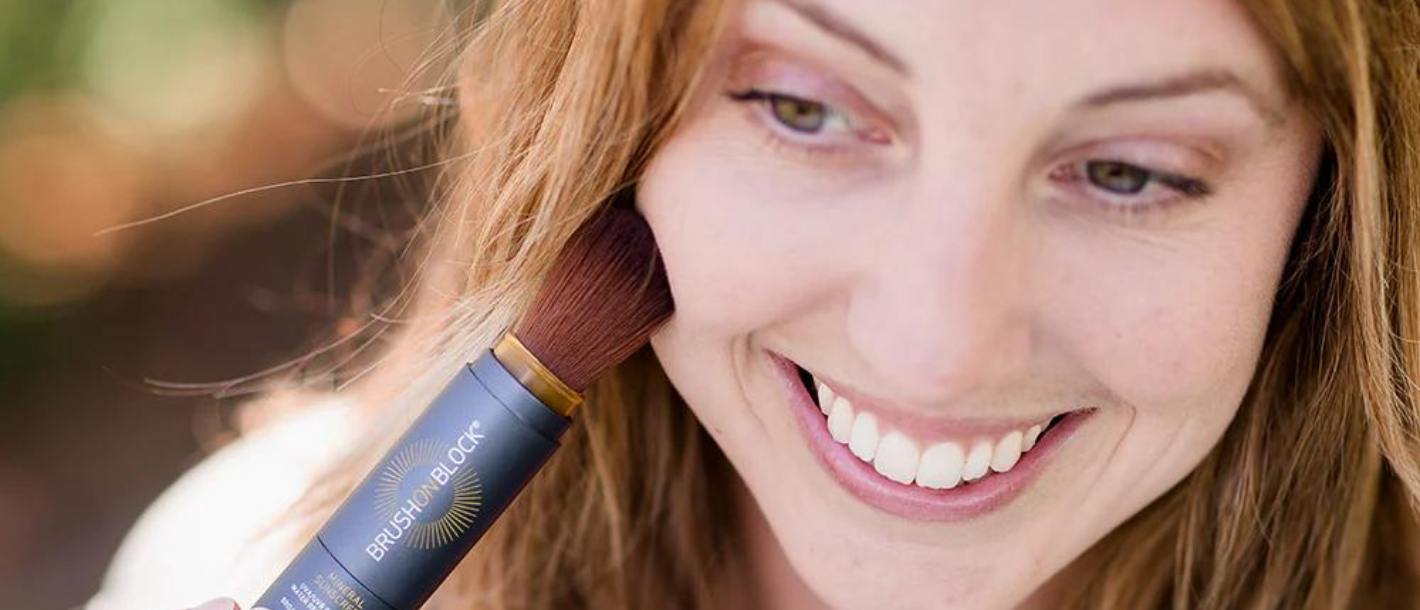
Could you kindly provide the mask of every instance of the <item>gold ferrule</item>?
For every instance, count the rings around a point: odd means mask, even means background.
[[[573,390],[554,374],[511,332],[507,332],[494,348],[494,355],[499,361],[528,391],[554,411],[568,418],[583,401],[583,395]]]

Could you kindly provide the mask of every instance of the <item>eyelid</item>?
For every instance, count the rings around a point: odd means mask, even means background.
[[[821,103],[833,108],[852,118],[855,126],[862,128],[870,128],[890,134],[897,134],[896,126],[890,117],[875,108],[874,104],[839,79],[821,70],[790,59],[784,58],[771,51],[759,50],[742,53],[737,59],[729,81],[733,90],[755,89]]]
[[[1118,138],[1095,140],[1071,147],[1058,154],[1051,166],[1059,165],[1062,161],[1074,165],[1092,160],[1105,160],[1137,167],[1165,179],[1181,179],[1207,183],[1214,182],[1224,168],[1224,159],[1200,143],[1163,136],[1152,138],[1145,136],[1129,136],[1129,138]]]
[[[1199,203],[1208,200],[1214,191],[1213,185],[1204,177],[1158,170],[1147,165],[1107,157],[1082,155],[1069,162],[1053,166],[1049,174],[1051,181],[1059,186],[1071,206],[1089,209],[1128,223],[1142,222],[1147,219],[1158,217],[1184,205]],[[1133,194],[1118,194],[1091,183],[1085,165],[1098,161],[1110,161],[1132,166],[1149,173],[1148,182],[1142,190]]]
[[[1218,173],[1227,161],[1212,143],[1191,138],[1182,138],[1165,135],[1130,135],[1095,139],[1071,146],[1057,156],[1078,159],[1111,160],[1134,165],[1160,173],[1190,176],[1202,176]]]
[[[773,93],[752,89],[745,92],[726,91],[726,97],[735,103],[742,105],[752,129],[763,135],[763,146],[766,154],[786,156],[817,163],[842,162],[861,158],[866,151],[858,145],[863,138],[851,127],[838,130],[827,138],[822,131],[812,133],[800,132],[784,124],[771,107]]]
[[[726,93],[734,100],[755,105],[754,110],[763,122],[772,124],[765,127],[777,131],[783,131],[788,139],[803,139],[807,140],[822,139],[821,133],[808,134],[783,124],[782,120],[775,116],[772,106],[776,99],[788,99],[821,106],[825,115],[824,129],[842,124],[838,132],[850,136],[853,141],[866,140],[858,124],[862,121],[848,111],[829,103],[775,91],[753,88],[741,92],[731,91]],[[806,143],[806,145],[823,146],[827,144]]]

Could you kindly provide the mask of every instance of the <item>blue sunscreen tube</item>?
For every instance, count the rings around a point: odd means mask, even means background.
[[[255,604],[271,610],[416,610],[424,603],[557,448],[570,420],[536,398],[489,350],[465,367],[417,420]]]

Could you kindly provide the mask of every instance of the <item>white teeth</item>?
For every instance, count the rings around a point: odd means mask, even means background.
[[[1036,443],[1043,429],[1041,425],[1037,424],[1030,427],[1025,434],[1022,443],[1021,451],[1029,451]]]
[[[878,446],[873,462],[874,468],[881,474],[890,479],[903,484],[911,484],[917,474],[919,467],[919,450],[915,442],[897,431],[892,431],[883,436]]]
[[[933,444],[922,454],[917,469],[916,484],[923,487],[935,489],[953,488],[960,483],[965,456],[959,445],[951,442]]]
[[[833,440],[843,444],[848,444],[855,414],[852,406],[845,398],[839,397],[833,401],[833,406],[828,419],[828,427]]]
[[[1023,434],[1019,431],[1012,431],[1000,440],[997,444],[991,460],[991,469],[999,473],[1008,471],[1017,463],[1021,455]]]
[[[837,396],[828,385],[815,381],[820,409],[826,415],[828,433],[836,442],[846,445],[855,456],[871,465],[884,477],[903,484],[912,484],[931,489],[951,489],[963,482],[977,481],[991,474],[1008,472],[1018,464],[1023,454],[1035,446],[1044,430],[1044,424],[1033,425],[1023,430],[1013,430],[996,440],[979,439],[968,445],[955,442],[938,442],[922,448],[917,441],[899,430],[882,431],[882,425],[873,413],[857,410],[845,397]]]
[[[982,478],[988,472],[993,452],[992,444],[988,441],[978,441],[970,450],[963,468],[963,480],[972,481]]]
[[[880,440],[876,417],[870,413],[862,412],[855,416],[850,434],[849,447],[852,452],[865,462],[871,462],[875,454]]]

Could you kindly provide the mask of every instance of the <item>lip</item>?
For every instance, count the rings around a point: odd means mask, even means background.
[[[808,444],[826,470],[845,490],[865,503],[896,516],[919,521],[950,522],[972,519],[1007,505],[1029,485],[1053,456],[1094,413],[1095,409],[1081,409],[1069,412],[1028,452],[1024,453],[1014,467],[1005,473],[994,472],[978,481],[960,484],[952,489],[928,489],[913,484],[905,485],[889,479],[876,472],[872,465],[859,459],[844,445],[832,439],[824,422],[824,417],[799,378],[798,367],[794,362],[772,351],[766,351],[774,365],[775,373],[789,401]]]
[[[994,442],[1013,430],[1025,430],[1033,425],[1045,426],[1058,413],[1051,413],[1030,419],[975,418],[969,419],[947,418],[910,412],[870,396],[836,380],[826,377],[775,354],[775,356],[788,361],[796,380],[798,367],[808,370],[815,380],[828,386],[836,396],[842,396],[854,406],[872,412],[881,426],[912,432],[919,438],[933,440],[954,440],[968,445],[975,440],[986,439]]]

